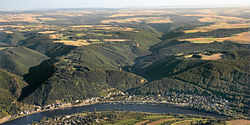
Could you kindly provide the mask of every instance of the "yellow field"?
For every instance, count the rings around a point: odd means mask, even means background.
[[[248,44],[250,44],[250,32],[242,32],[244,33],[237,34],[233,36],[229,37],[219,38],[196,38],[184,39],[180,39],[180,41],[189,41],[193,43],[211,43],[215,41],[220,42],[224,42],[222,41],[228,40],[239,43]]]
[[[71,26],[71,28],[80,28],[78,29],[85,28],[89,28],[97,30],[105,30],[120,31],[134,31],[135,29],[134,28],[124,27],[120,27],[108,25],[77,25],[75,26]],[[106,23],[111,22],[114,20],[107,20],[103,22],[108,22]]]
[[[87,11],[76,11],[78,12],[72,11],[65,11],[61,12],[56,12],[46,13],[46,15],[61,15],[69,17],[74,17],[86,15],[91,13],[93,12]]]
[[[131,9],[127,10],[123,10],[118,13],[119,14],[114,14],[108,17],[128,17],[139,16],[158,15],[167,14],[171,14],[175,13],[173,11],[161,10],[148,10],[134,9]]]
[[[115,19],[103,20],[102,23],[112,23],[110,22],[122,23],[135,22],[141,22],[141,20],[145,20],[147,18],[143,18],[141,17],[139,18],[133,18],[119,19]]]
[[[137,22],[143,22],[143,21],[147,23],[172,23],[172,22],[170,18],[171,17],[136,17],[138,18],[133,18],[117,19],[113,19],[103,20],[102,23],[112,23],[110,22],[122,23]]]
[[[207,10],[208,12],[205,14],[201,13],[203,14],[194,14],[180,15],[183,16],[187,16],[202,17],[198,20],[201,22],[212,22],[219,23],[223,22],[236,21],[242,21],[242,22],[246,21],[250,21],[250,19],[246,19],[237,17],[227,16],[220,16],[216,14],[216,12],[211,11],[210,13],[209,10]]]
[[[202,58],[200,59],[205,60],[217,60],[222,59],[223,54],[221,53],[216,53],[218,54],[208,55],[202,55]]]
[[[35,14],[2,14],[0,17],[0,22],[14,22],[18,21],[31,22],[37,22],[36,16],[37,18],[37,16],[41,16],[42,15]]]
[[[52,18],[39,18],[40,20],[45,21],[53,21],[57,19]]]
[[[205,32],[218,29],[224,29],[241,28],[250,28],[250,23],[247,23],[247,21],[250,21],[250,19],[241,18],[237,17],[227,16],[220,16],[215,13],[217,12],[212,10],[208,10],[204,9],[206,10],[200,10],[201,14],[193,14],[181,15],[184,16],[189,16],[202,17],[198,20],[201,22],[216,23],[208,26],[199,27],[192,30],[187,30],[183,32],[187,33],[202,32]],[[230,24],[227,22],[232,22],[230,21],[240,22],[236,24]]]
[[[209,26],[200,27],[196,28],[193,30],[186,30],[183,32],[187,33],[202,32],[207,32],[212,30],[221,29],[225,29],[240,28],[250,28],[250,23],[235,24],[221,23],[215,23],[217,24],[213,24]]]
[[[74,41],[70,40],[66,40],[54,41],[56,43],[62,43],[66,45],[79,46],[84,46],[92,44],[98,44],[102,43],[101,40],[97,39],[91,39],[85,40],[81,39],[81,40]],[[126,42],[130,40],[124,39],[104,39],[103,42]],[[90,43],[91,41],[93,43]],[[90,42],[88,42],[89,40]]]
[[[104,39],[105,42],[123,42],[130,41],[128,39]]]
[[[163,18],[161,17],[156,17],[154,18],[150,18],[153,20],[147,22],[150,23],[172,23],[173,21],[172,22],[170,17]]]
[[[223,16],[212,15],[210,16],[206,16],[198,20],[201,22],[220,22],[235,21],[244,21],[242,22],[246,21],[250,21],[250,19],[246,19],[237,17]]]
[[[39,32],[37,33],[44,34],[51,34],[57,32],[55,31],[42,31],[44,32]]]
[[[229,125],[250,125],[250,120],[231,120],[230,122],[229,120]]]
[[[14,32],[10,31],[3,31],[8,34],[12,34]]]
[[[15,22],[19,21],[26,22],[32,22],[47,21],[52,21],[57,19],[51,18],[44,18],[39,16],[43,16],[42,15],[36,14],[0,14],[0,22]]]
[[[84,46],[89,45],[91,44],[86,41],[88,40],[84,40],[72,41],[66,40],[64,41],[53,41],[56,43],[62,43],[66,45],[79,46]]]
[[[70,26],[73,28],[91,28],[95,26],[93,25],[79,25],[75,26]]]
[[[10,49],[15,47],[0,47],[0,50],[6,49]]]
[[[136,16],[136,14],[114,14],[110,16],[108,17],[123,17]]]

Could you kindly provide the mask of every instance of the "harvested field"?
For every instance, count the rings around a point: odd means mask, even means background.
[[[52,18],[39,18],[40,20],[45,21],[53,21],[57,19]]]
[[[139,17],[135,18],[131,18],[119,19],[115,19],[103,20],[102,23],[112,23],[110,22],[123,23],[135,22],[139,22],[154,23],[172,23],[172,22],[170,18],[171,17]]]
[[[88,40],[84,40],[72,41],[68,41],[64,40],[66,41],[53,41],[56,43],[62,43],[66,45],[77,46],[84,46],[89,45],[91,44],[86,41]]]
[[[225,54],[219,53],[211,55],[202,55],[202,58],[200,59],[205,60],[218,60],[223,58],[221,57]]]
[[[182,41],[189,41],[193,43],[211,43],[215,41],[220,42],[224,42],[222,41],[228,40],[239,43],[246,44],[250,44],[250,32],[242,32],[244,33],[237,34],[233,36],[229,37],[219,38],[197,38],[183,39],[179,40]]]
[[[0,50],[9,49],[13,48],[15,47],[0,47]]]
[[[147,22],[150,23],[173,23],[173,21],[171,21],[170,17],[163,18],[161,17],[157,18],[156,16],[156,18],[152,18],[153,20]]]
[[[41,15],[35,14],[3,14],[1,15],[0,16],[0,22],[15,22],[19,21],[28,22],[36,22],[38,21],[36,17],[38,16],[42,16]]]
[[[201,22],[220,22],[235,21],[242,21],[242,22],[246,21],[250,21],[249,19],[246,19],[237,17],[223,16],[207,16],[198,20]]]
[[[235,42],[245,44],[250,44],[250,32],[244,32],[242,33],[241,33],[231,37],[229,37],[223,38],[226,40],[234,41]]]
[[[250,28],[250,23],[235,24],[231,24],[223,22],[224,23],[219,23],[213,24],[209,26],[199,27],[192,30],[186,30],[183,32],[188,33],[202,32],[206,32],[218,29],[225,29],[240,28]]]
[[[207,14],[194,14],[180,15],[183,16],[189,16],[198,17],[202,17],[198,20],[201,22],[218,22],[216,23],[222,22],[237,21],[242,21],[242,22],[246,21],[250,21],[250,19],[246,19],[237,17],[227,16],[220,16],[214,13],[209,13]]]
[[[76,17],[86,15],[92,13],[89,11],[82,11],[78,12],[70,11],[64,11],[62,12],[53,12],[45,14],[47,15],[60,15],[68,17]]]
[[[44,32],[39,32],[37,33],[44,34],[51,34],[57,32],[55,31],[42,31]]]
[[[136,16],[136,14],[114,14],[110,16],[108,17],[125,17]]]
[[[130,41],[128,39],[104,39],[104,42],[123,42]]]
[[[179,41],[189,41],[193,43],[211,43],[217,40],[215,39],[217,38],[191,38],[189,39],[182,39]]]
[[[102,23],[112,23],[110,22],[122,23],[135,22],[141,22],[141,20],[145,20],[147,18],[141,17],[139,18],[133,18],[119,19],[115,19],[103,20]]]
[[[11,116],[7,116],[1,119],[0,120],[0,124],[1,124],[7,121],[11,118]]]
[[[3,31],[8,34],[12,34],[14,32],[10,31]]]
[[[230,122],[229,120],[229,125],[250,125],[250,120],[231,120]]]
[[[73,28],[91,28],[95,26],[93,25],[79,25],[75,26],[70,26]]]
[[[63,34],[51,34],[50,37],[52,39],[57,39],[63,37]]]

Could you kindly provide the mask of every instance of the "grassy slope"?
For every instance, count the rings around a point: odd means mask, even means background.
[[[12,72],[22,75],[28,73],[30,67],[35,66],[39,64],[44,60],[48,59],[48,57],[36,51],[23,47],[11,47],[13,48],[8,48],[0,50],[0,59],[1,57],[0,63],[0,67]]]

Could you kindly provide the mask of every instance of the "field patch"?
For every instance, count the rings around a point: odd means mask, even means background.
[[[200,38],[196,38],[184,39],[180,39],[180,41],[189,41],[193,43],[211,43],[216,41],[218,42],[222,42],[226,40],[228,40],[239,43],[246,44],[250,44],[250,32],[242,32],[244,33],[240,33],[230,37],[218,38],[205,38],[207,37]]]
[[[231,120],[230,122],[229,120],[229,125],[250,125],[250,120]]]
[[[105,39],[102,41],[107,42],[125,42],[130,40],[127,39]]]
[[[200,59],[205,60],[218,60],[223,58],[221,57],[225,54],[219,53],[211,55],[202,55],[202,58]]]
[[[25,22],[39,22],[39,20],[46,21],[51,21],[56,19],[52,18],[46,18],[40,17],[43,15],[35,14],[4,14],[0,15],[0,22],[16,22],[20,21]]]
[[[44,34],[51,34],[57,32],[55,31],[41,31],[43,32],[39,32],[37,33]]]
[[[172,22],[170,18],[171,17],[134,17],[136,18],[132,18],[118,19],[113,19],[103,20],[102,23],[110,23],[114,22],[119,23],[126,23],[135,22],[139,22],[154,23],[172,23]]]
[[[250,28],[250,23],[235,24],[231,24],[223,22],[222,23],[218,23],[214,24],[208,26],[198,27],[192,30],[186,30],[183,32],[188,33],[202,32],[206,32],[218,29],[227,29],[242,28]]]
[[[89,45],[91,44],[86,41],[88,40],[83,40],[73,41],[67,40],[64,40],[60,41],[53,41],[56,43],[62,43],[66,45],[77,46],[84,46]]]

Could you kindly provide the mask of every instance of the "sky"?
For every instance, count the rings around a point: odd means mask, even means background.
[[[171,7],[180,7],[201,6],[242,6],[250,6],[250,0],[0,0],[0,10],[2,11],[17,10],[31,10],[46,9],[67,8],[115,8],[134,7]]]

